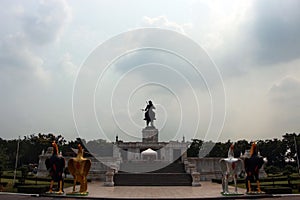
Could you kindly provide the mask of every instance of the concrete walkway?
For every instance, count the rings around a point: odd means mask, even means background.
[[[76,196],[64,195],[35,195],[33,196],[29,195],[2,193],[0,191],[0,199],[7,199],[11,200],[13,199],[22,200],[20,199],[28,200],[43,199],[47,200],[66,199],[70,200],[73,199],[85,199],[119,199],[123,200],[128,199],[161,199],[165,200],[170,199],[258,199],[256,198],[273,199],[273,198],[280,199],[288,200],[295,199],[300,199],[300,195],[249,195],[227,196],[223,196],[220,194],[221,190],[221,185],[219,184],[208,182],[202,182],[200,187],[182,186],[125,186],[107,187],[103,186],[103,182],[93,182],[88,184],[89,196]],[[238,189],[238,193],[245,194],[245,189]],[[65,193],[71,192],[73,188],[65,188]],[[230,191],[234,191],[234,188],[230,186]],[[80,186],[76,186],[77,191]]]
[[[219,184],[208,182],[202,182],[200,187],[182,186],[123,186],[107,187],[103,186],[103,182],[93,182],[88,184],[89,197],[106,198],[117,198],[136,199],[145,198],[158,199],[156,198],[166,199],[197,198],[218,198],[224,197],[220,194],[221,190],[221,185]],[[244,194],[246,190],[242,189],[238,189],[238,192]],[[65,189],[65,193],[71,192],[72,188]],[[234,191],[233,187],[230,187],[230,191]],[[79,186],[76,186],[76,189],[79,189]]]

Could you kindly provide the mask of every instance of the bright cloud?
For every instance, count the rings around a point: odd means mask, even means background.
[[[142,26],[149,27],[163,28],[173,30],[181,33],[185,33],[186,28],[187,29],[191,29],[193,27],[192,23],[189,23],[179,24],[175,22],[171,21],[165,16],[161,16],[150,18],[152,17],[144,16],[142,20]]]

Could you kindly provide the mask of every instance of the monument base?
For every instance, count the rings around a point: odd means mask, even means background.
[[[149,127],[145,127],[142,131],[143,138],[142,139],[143,143],[158,143],[158,129],[157,129],[153,126],[147,126]]]

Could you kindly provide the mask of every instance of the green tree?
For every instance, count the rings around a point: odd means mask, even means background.
[[[6,141],[6,152],[5,152],[8,158],[8,161],[6,165],[6,169],[10,169],[8,170],[14,169],[15,163],[16,154],[17,150],[17,146],[18,140],[16,139],[12,139],[14,140],[10,140]]]
[[[287,134],[283,135],[283,141],[282,139],[283,145],[284,145],[286,149],[285,156],[285,160],[289,161],[288,162],[287,164],[291,165],[295,167],[297,166],[297,162],[296,162],[298,158],[297,156],[297,152],[299,152],[299,149],[297,144],[300,144],[300,137],[299,133],[297,136],[294,132],[293,134],[285,133]],[[295,145],[295,141],[296,139],[296,143]]]
[[[193,139],[191,144],[187,150],[187,156],[190,157],[198,157],[199,155],[199,151],[203,143],[203,141],[198,139]]]
[[[248,141],[244,140],[241,140],[237,141],[234,145],[234,153],[235,157],[240,157],[240,155],[245,153],[245,151],[250,149],[251,148],[251,144]]]
[[[39,156],[43,150],[45,150],[49,147],[50,147],[52,142],[55,141],[59,144],[63,142],[59,142],[64,138],[60,135],[56,136],[52,133],[44,134],[40,133],[36,134],[32,134],[28,136],[24,136],[24,138],[20,143],[20,148],[19,157],[20,165],[27,165],[30,163],[38,163],[39,157]]]
[[[219,142],[215,143],[213,147],[207,156],[208,157],[219,157],[224,158],[222,157],[227,157],[228,151],[229,148],[231,144],[230,139],[228,142],[224,143]]]
[[[276,139],[271,140],[267,140],[265,141],[261,140],[257,142],[258,148],[258,149],[263,157],[267,157],[268,163],[266,164],[271,165],[281,168],[279,169],[282,169],[285,165],[285,154],[287,150],[285,145],[284,144],[281,140],[274,138]]]
[[[6,141],[1,138],[0,139],[0,150],[1,148],[0,155],[0,171],[5,170],[7,167],[8,159],[7,152],[7,148]]]

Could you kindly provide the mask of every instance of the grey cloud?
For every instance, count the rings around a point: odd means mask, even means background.
[[[289,108],[292,112],[296,111],[294,110],[300,107],[300,100],[299,102],[300,96],[300,81],[297,80],[291,77],[286,77],[277,84],[273,85],[273,86],[270,90],[269,94],[271,99],[273,102],[282,106],[285,108]]]
[[[300,6],[300,2],[296,0],[290,1],[278,1],[268,0],[266,1],[257,1],[253,9],[255,13],[255,17],[253,27],[254,36],[257,40],[259,44],[259,48],[257,54],[257,59],[264,63],[268,63],[281,62],[292,60],[299,57],[300,53],[300,14],[299,10]]]
[[[196,74],[196,72],[190,64],[185,61],[181,58],[174,55],[169,52],[163,52],[158,50],[152,49],[154,50],[146,50],[140,51],[124,57],[124,58],[119,60],[113,68],[120,73],[123,74],[132,70],[134,70],[131,72],[137,74],[145,80],[164,83],[168,86],[177,87],[184,89],[187,87],[186,83],[192,84],[195,87],[199,87],[204,90],[206,89],[204,81],[201,76]]]
[[[43,56],[39,51],[40,50],[33,45],[37,44],[40,45],[52,42],[58,39],[64,28],[66,23],[71,18],[71,12],[69,7],[65,1],[53,0],[49,1],[40,1],[35,7],[32,1],[25,5],[19,2],[18,4],[12,5],[7,4],[8,9],[12,9],[17,6],[20,11],[16,12],[12,12],[9,16],[9,20],[14,20],[15,27],[7,27],[7,30],[4,32],[0,41],[0,55],[1,77],[3,77],[2,81],[6,80],[9,83],[23,81],[22,85],[27,81],[32,82],[32,77],[37,78],[43,81],[48,81],[51,79],[50,72],[46,70]]]
[[[294,78],[290,77],[286,77],[286,78],[282,80],[277,84],[272,87],[269,92],[269,102],[272,109],[272,116],[269,118],[272,122],[272,126],[269,126],[269,129],[273,132],[278,132],[282,133],[289,132],[299,132],[300,104],[300,81]]]
[[[43,75],[44,71],[42,67],[43,63],[43,59],[37,55],[30,49],[25,40],[23,34],[16,34],[2,39],[0,42],[0,75],[3,79],[1,80],[8,80],[11,82],[18,82],[25,79],[27,81],[31,79],[33,74],[37,76],[34,77],[44,79]]]
[[[38,10],[33,9],[33,2],[24,2],[24,12],[7,14],[14,23],[9,26],[4,26],[6,31],[1,31],[0,48],[0,89],[2,93],[0,109],[6,114],[0,118],[1,132],[1,137],[9,138],[14,137],[19,134],[29,134],[35,132],[59,132],[64,129],[68,135],[74,131],[71,113],[71,103],[68,98],[71,96],[70,84],[66,80],[62,81],[57,76],[54,70],[47,70],[49,59],[48,55],[43,55],[43,49],[36,46],[36,45],[49,43],[59,38],[61,32],[65,24],[66,15],[65,4],[63,1],[40,1],[38,5]],[[22,2],[18,2],[16,5],[21,6]],[[54,77],[56,80],[52,81]]]
[[[222,72],[226,77],[239,76],[244,75],[248,72],[259,67],[269,67],[274,65],[274,64],[287,62],[299,58],[300,52],[300,11],[299,13],[300,2],[296,0],[288,1],[280,1],[274,0],[261,1],[257,0],[243,13],[245,16],[238,20],[238,23],[233,23],[232,27],[228,27],[229,32],[223,32],[223,45],[216,49],[210,51],[210,53],[220,67]]]
[[[57,40],[64,28],[66,24],[71,18],[71,10],[65,1],[57,0],[53,0],[49,1],[41,1],[38,6],[37,10],[31,13],[25,12],[22,20],[23,22],[24,30],[27,37],[33,42],[37,44],[45,44]]]
[[[165,29],[144,29],[138,32],[142,32],[145,34],[139,35],[135,32],[128,32],[128,35],[133,34],[131,38],[124,38],[129,43],[137,43],[138,50],[130,53],[122,57],[114,63],[115,70],[122,74],[139,65],[154,63],[165,65],[169,67],[169,71],[174,73],[176,71],[193,85],[197,88],[201,88],[203,90],[207,90],[206,83],[210,89],[217,85],[218,87],[220,84],[220,78],[216,68],[204,50],[195,42],[186,36],[173,31],[169,31]],[[161,73],[157,73],[154,78],[158,80],[168,80],[170,85],[179,86],[180,88],[182,82],[174,78],[171,74]],[[147,71],[141,71],[141,77],[149,77]],[[106,49],[113,52],[113,47],[110,47],[112,50]],[[133,48],[128,50],[133,50],[137,47],[131,47]],[[120,53],[125,53],[125,51]],[[121,45],[119,44],[115,46]]]

